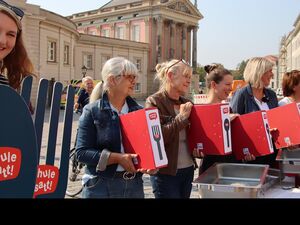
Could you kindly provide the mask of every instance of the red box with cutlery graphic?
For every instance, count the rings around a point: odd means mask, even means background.
[[[270,128],[276,128],[277,130],[272,133],[275,144],[278,149],[296,145],[300,144],[300,103],[292,103],[286,105],[269,110],[267,112]]]
[[[197,149],[203,151],[204,154],[211,155],[226,155],[232,153],[231,146],[231,139],[230,118],[229,116],[230,112],[229,103],[219,104],[195,105],[193,106],[189,120],[191,124],[190,128],[188,132],[188,141],[190,150]]]
[[[244,159],[245,155],[249,153],[255,156],[262,156],[270,154],[274,152],[271,135],[269,130],[270,130],[266,111],[259,111],[253,112],[248,114],[242,115],[233,120],[231,124],[232,140],[232,145],[233,153],[238,160]]]
[[[136,168],[150,169],[154,169],[163,167],[167,166],[168,162],[164,146],[164,142],[161,129],[159,116],[158,109],[154,108],[150,108],[146,109],[143,109],[126,114],[120,116],[120,120],[122,136],[122,141],[124,146],[125,152],[130,153],[138,154],[136,165],[135,164]]]

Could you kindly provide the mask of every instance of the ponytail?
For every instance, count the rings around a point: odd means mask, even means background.
[[[98,83],[97,83],[92,92],[90,98],[89,103],[92,103],[96,101],[101,98],[102,92],[103,94],[103,86],[104,82],[102,81]]]

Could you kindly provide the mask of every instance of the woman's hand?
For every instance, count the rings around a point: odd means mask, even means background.
[[[241,115],[239,114],[229,114],[230,118],[230,121],[232,121],[239,116]]]
[[[180,106],[179,113],[183,119],[188,119],[190,115],[192,107],[193,107],[193,104],[190,102],[186,102],[188,103],[182,104]]]
[[[204,157],[204,153],[198,149],[194,148],[193,152],[193,156],[197,158],[203,158]]]
[[[278,129],[276,128],[270,128],[270,130],[269,130],[272,137],[272,138],[276,138],[275,137],[279,135],[277,135]]]
[[[137,171],[142,173],[145,174],[153,175],[157,173],[158,171],[158,169],[146,169],[140,168],[142,169],[138,169]]]
[[[244,160],[244,161],[248,162],[246,161],[253,161],[257,158],[252,154],[249,153],[245,155]]]
[[[124,153],[126,154],[119,154],[118,160],[118,164],[119,164],[128,172],[132,173],[136,173],[138,171],[135,168],[133,161],[137,156],[137,154],[128,154]]]

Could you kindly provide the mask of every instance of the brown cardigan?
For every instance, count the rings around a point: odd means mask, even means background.
[[[183,129],[187,128],[190,124],[188,119],[184,119],[179,115],[176,116],[174,109],[174,105],[171,99],[167,96],[166,92],[158,92],[148,97],[145,104],[145,108],[155,107],[158,108],[159,112],[162,129],[163,136],[165,145],[165,148],[168,160],[168,166],[163,168],[159,169],[159,173],[164,174],[171,175],[175,176],[177,171],[177,167],[179,144],[179,132]],[[183,97],[180,97],[180,102],[183,104],[191,101]]]

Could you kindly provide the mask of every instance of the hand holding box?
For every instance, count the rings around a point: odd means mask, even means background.
[[[235,155],[236,159],[240,160],[244,159],[245,155],[252,154],[257,157],[258,156],[262,156],[270,154],[274,152],[273,148],[272,139],[269,128],[268,120],[266,111],[257,111],[249,114],[241,115],[231,122],[232,144],[233,154]]]
[[[278,130],[273,133],[273,138],[275,142],[275,146],[278,148],[283,148],[291,146],[300,144],[300,103],[292,103],[286,105],[269,110],[267,112],[270,128],[275,128]]]
[[[190,118],[191,125],[188,134],[188,139],[189,147],[192,152],[194,148],[202,151],[205,155],[226,155],[232,153],[231,146],[231,139],[230,118],[229,116],[230,112],[228,103],[223,104],[217,104],[195,105],[193,106]]]
[[[167,166],[168,162],[165,150],[162,132],[160,122],[158,110],[155,108],[149,108],[136,111],[120,116],[120,120],[122,136],[122,140],[124,147],[125,151],[128,153],[138,154],[136,168],[139,169],[141,168],[146,169],[155,169]]]

